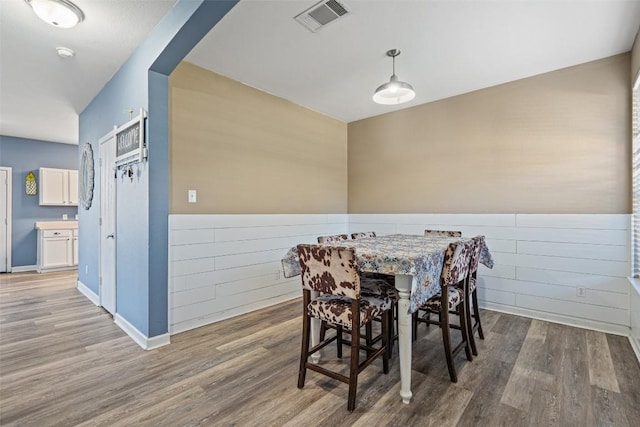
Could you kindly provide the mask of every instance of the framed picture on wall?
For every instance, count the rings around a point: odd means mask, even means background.
[[[145,109],[141,109],[139,115],[123,125],[116,130],[116,157],[115,162],[117,166],[128,163],[142,161],[144,157],[144,143],[145,139],[144,134],[145,125],[144,121],[146,117]]]

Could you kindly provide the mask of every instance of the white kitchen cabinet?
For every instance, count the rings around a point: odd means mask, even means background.
[[[78,170],[69,170],[69,181],[68,185],[69,191],[69,204],[73,206],[77,206],[79,198],[78,197]]]
[[[74,228],[73,233],[72,244],[73,248],[72,253],[73,251],[72,264],[72,265],[77,266],[78,264],[78,230]]]
[[[55,271],[76,268],[78,263],[78,233],[76,221],[43,221],[41,222],[36,222],[36,228],[38,232],[38,239],[37,266],[39,272],[50,271]]]
[[[78,171],[74,170],[47,168],[39,168],[39,205],[52,206],[78,206]]]

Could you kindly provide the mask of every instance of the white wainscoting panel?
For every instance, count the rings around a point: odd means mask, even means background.
[[[379,234],[422,234],[424,229],[459,230],[466,236],[485,235],[496,264],[492,270],[482,266],[479,271],[479,303],[486,308],[624,335],[629,335],[631,322],[629,272],[630,237],[630,215],[600,214],[388,214],[350,214],[349,219],[349,232],[375,231]],[[631,301],[638,301],[640,295],[633,295]]]
[[[284,215],[169,215],[169,333],[173,334],[201,326],[301,296],[299,277],[285,279],[282,275],[281,259],[289,249],[299,243],[315,243],[317,236],[346,233],[348,229],[348,214],[288,214]]]
[[[632,322],[638,323],[638,307],[633,314],[629,304],[640,305],[640,295],[632,292],[628,281],[630,245],[629,241],[630,215],[501,214],[292,214],[288,215],[170,215],[169,266],[169,318],[171,334],[218,321],[300,296],[299,278],[285,279],[282,275],[280,260],[290,247],[298,243],[314,243],[319,235],[373,231],[379,234],[422,234],[425,229],[460,230],[464,236],[485,235],[496,262],[493,270],[482,266],[479,271],[479,303],[486,308],[582,327],[633,336]],[[634,326],[636,343],[640,338],[640,323]]]

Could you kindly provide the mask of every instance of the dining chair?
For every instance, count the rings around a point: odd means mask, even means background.
[[[369,279],[376,279],[385,281],[388,285],[388,286],[381,289],[369,289],[368,283],[363,283],[363,288],[367,292],[373,291],[374,295],[381,292],[389,295],[393,302],[393,307],[389,314],[390,314],[389,343],[388,349],[389,357],[392,357],[394,344],[398,339],[398,318],[397,314],[399,297],[396,289],[395,288],[395,276],[380,273],[366,272],[362,272],[362,277]],[[359,232],[350,234],[352,239],[373,238],[378,237],[374,231],[370,231],[368,232]],[[380,336],[373,338],[371,336],[371,332],[368,328],[366,338],[369,345],[380,339]]]
[[[318,236],[317,239],[318,244],[325,244],[339,242],[349,240],[349,236],[346,234],[337,234],[339,235],[334,235]],[[332,325],[328,325],[326,321],[321,323],[320,334],[320,339],[323,340],[326,334],[327,329],[335,329]],[[371,328],[367,328],[368,332],[364,335],[369,339],[372,335]],[[340,358],[342,351],[341,345],[338,345],[338,354]]]
[[[484,340],[484,336],[481,323],[477,297],[477,271],[479,266],[479,262],[482,249],[485,244],[485,236],[480,235],[472,238],[473,248],[470,260],[468,279],[468,289],[469,297],[465,299],[468,330],[471,349],[474,356],[478,355],[474,334],[476,330],[480,339]],[[473,312],[470,308],[471,302],[473,307]]]
[[[345,383],[349,386],[347,409],[352,412],[355,408],[358,374],[381,355],[383,362],[383,371],[386,375],[389,371],[387,351],[388,312],[392,304],[389,298],[361,294],[361,284],[354,251],[352,248],[302,244],[298,246],[303,294],[303,327],[300,365],[297,385],[300,389],[304,387],[307,368]],[[350,346],[351,350],[348,376],[308,361],[310,356],[332,342],[342,340],[341,334],[344,329],[349,330],[351,334]],[[377,348],[362,346],[360,342],[360,327],[370,324],[373,318],[379,315],[382,319],[382,344]],[[310,349],[310,326],[312,317],[334,325],[336,329],[336,335],[322,340]],[[360,363],[360,350],[366,350],[366,359]],[[319,292],[321,296],[311,299],[311,291]],[[337,346],[341,348],[340,341]]]
[[[460,237],[462,236],[462,232],[458,231],[438,230],[433,230],[425,229],[424,234],[425,236],[429,237]]]
[[[389,297],[393,303],[393,308],[388,314],[392,325],[394,325],[393,319],[397,319],[397,302],[399,298],[394,282],[394,276],[375,273],[361,272],[361,286],[363,294],[372,296]],[[345,233],[340,235],[320,236],[317,239],[319,243],[323,244],[348,240],[348,236]],[[367,345],[370,346],[381,340],[381,335],[374,336],[372,325],[368,325],[365,329],[364,338]],[[389,335],[390,343],[388,347],[388,356],[392,358],[394,342],[398,339],[397,332],[398,328],[391,326],[388,331]],[[351,235],[353,239],[369,237],[376,237],[376,233],[372,231],[363,233],[354,233]],[[332,326],[322,321],[320,332],[321,339],[325,338],[327,329],[332,329]],[[338,354],[341,355],[342,350],[341,345],[338,345]],[[381,322],[381,318],[377,317],[374,320]],[[383,280],[386,283],[378,283]]]
[[[367,238],[372,238],[376,237],[376,233],[372,231],[370,232],[364,232],[352,233],[351,236],[352,239]]]
[[[338,234],[340,235],[319,236],[317,239],[318,244],[323,244],[342,241],[348,240],[349,238],[347,234]]]
[[[464,301],[468,296],[468,274],[473,248],[473,240],[450,243],[445,252],[442,271],[440,278],[440,292],[425,303],[413,316],[413,339],[416,339],[417,328],[418,322],[439,325],[442,331],[444,350],[451,382],[457,382],[457,375],[454,362],[455,356],[464,349],[467,360],[472,361],[472,355],[468,333],[466,309]],[[461,330],[462,340],[455,348],[451,349],[451,329]],[[450,311],[458,315],[459,325],[451,324],[449,319]],[[432,320],[427,316],[431,313],[438,314],[438,321]],[[420,311],[425,311],[427,315],[423,317],[419,316]]]

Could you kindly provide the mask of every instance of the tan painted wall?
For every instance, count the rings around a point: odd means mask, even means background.
[[[630,54],[623,54],[601,60],[351,123],[348,127],[349,154],[349,213],[630,213]]]
[[[347,128],[346,124],[188,63],[183,63],[170,75],[170,214],[343,213],[347,212]],[[187,189],[197,189],[197,204],[187,204]]]

